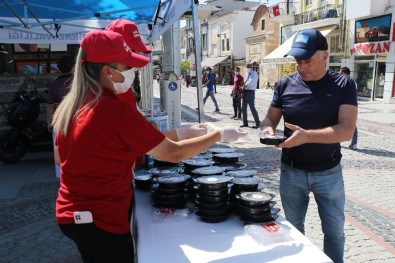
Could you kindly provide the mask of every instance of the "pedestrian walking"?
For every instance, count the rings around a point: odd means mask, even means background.
[[[272,101],[265,118],[261,124],[262,132],[273,136],[282,117],[284,118],[284,134],[287,139],[278,145],[282,150],[280,180],[280,195],[286,219],[304,234],[305,230],[304,223],[309,201],[309,193],[312,192],[316,201],[324,235],[324,253],[336,263],[342,263],[344,252],[345,192],[342,171],[340,142],[351,139],[357,116],[357,100],[355,82],[349,77],[326,69],[328,55],[328,45],[326,39],[317,29],[306,29],[298,32],[295,36],[290,50],[285,56],[292,56],[296,59],[297,67],[297,72],[284,77],[280,80],[275,89]]]
[[[358,149],[357,145],[358,139],[358,130],[356,125],[355,128],[351,142],[349,146],[348,147],[353,150],[357,150]],[[347,67],[343,67],[340,69],[340,73],[344,75],[349,76],[350,74],[350,69]],[[359,89],[356,86],[357,90]]]
[[[215,105],[215,112],[219,112],[220,110],[214,94],[214,84],[215,78],[213,74],[212,75],[212,70],[209,66],[206,70],[205,81],[203,85],[207,87],[207,91],[205,96],[203,99],[203,104],[205,104],[209,96],[211,98]]]
[[[241,101],[243,93],[244,80],[243,76],[241,76],[239,67],[235,67],[234,78],[234,83],[231,94],[232,98],[234,113],[234,115],[230,118],[233,119],[241,120]]]
[[[258,113],[255,107],[255,93],[257,85],[258,79],[258,74],[253,69],[253,65],[251,64],[247,64],[247,75],[244,88],[244,92],[242,100],[242,112],[243,124],[239,127],[248,127],[248,123],[247,106],[248,105],[253,116],[255,123],[255,125],[251,127],[255,129],[256,129],[260,126],[260,121]]]
[[[133,53],[120,34],[111,31],[93,30],[85,35],[81,43],[75,66],[75,71],[70,91],[57,108],[52,123],[57,133],[55,143],[55,157],[61,168],[61,177],[56,204],[56,220],[63,234],[75,242],[84,262],[134,262],[135,254],[129,216],[133,199],[133,191],[131,184],[133,177],[132,169],[137,157],[146,154],[168,162],[178,162],[196,155],[218,141],[231,142],[245,136],[247,132],[234,127],[227,127],[207,133],[207,128],[200,126],[185,127],[163,134],[152,125],[148,121],[136,108],[116,97],[116,94],[127,92],[133,81],[130,72],[149,63],[149,58]]]
[[[217,77],[218,76],[216,72],[217,71],[213,71],[213,73],[212,73],[214,77],[214,83],[213,81],[215,94],[217,94],[217,85],[216,87]]]
[[[186,83],[186,87],[189,88],[189,86],[191,83],[191,78],[190,74],[187,74],[185,78]]]

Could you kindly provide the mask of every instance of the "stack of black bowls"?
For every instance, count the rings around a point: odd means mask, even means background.
[[[184,167],[184,173],[186,173],[192,175],[192,171],[198,168],[200,168],[210,166],[214,164],[214,160],[213,162],[209,157],[209,159],[205,158],[191,158],[186,160],[185,160],[182,162]]]
[[[151,195],[154,207],[175,208],[184,208],[189,199],[187,191],[187,183],[191,176],[184,174],[173,174],[169,175],[161,176],[153,179],[154,184],[151,190]]]
[[[245,163],[239,162],[239,157],[245,156],[243,155],[245,154],[234,152],[237,150],[233,148],[217,147],[212,147],[214,148],[209,148],[208,151],[212,153],[212,158],[215,163],[216,166],[224,167],[227,171],[238,170],[243,169],[247,166]]]
[[[258,187],[260,180],[259,178],[253,177],[235,177],[232,181],[230,194],[232,203],[233,203],[234,205],[237,200],[236,196],[242,193],[243,192],[253,192],[258,191]]]
[[[152,175],[149,171],[145,170],[138,170],[134,172],[134,178],[133,178],[136,188],[145,191],[150,190],[152,182]]]
[[[260,191],[255,192],[242,192],[236,196],[237,201],[236,206],[237,212],[240,216],[240,219],[247,224],[256,223],[263,223],[277,220],[278,215],[277,214],[281,209],[274,208],[275,202],[271,200],[273,199],[274,195]]]
[[[202,221],[212,223],[221,222],[227,219],[229,215],[230,211],[229,198],[228,188],[228,184],[232,179],[231,177],[220,175],[213,175],[211,176],[205,176],[199,177],[194,179],[196,186],[197,191],[195,199],[195,203],[198,209],[196,213],[200,217]]]
[[[219,175],[223,175],[226,169],[224,167],[214,166],[204,166],[206,167],[197,168],[191,171],[192,176],[195,178],[203,176]]]
[[[169,167],[173,166],[177,166],[180,164],[178,163],[173,163],[166,161],[164,161],[160,159],[153,157],[152,159],[153,161],[152,166],[155,167],[162,167],[166,166]]]

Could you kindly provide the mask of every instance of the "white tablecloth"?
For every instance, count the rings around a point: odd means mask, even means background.
[[[273,236],[273,242],[266,240],[264,245],[245,233],[244,224],[237,216],[232,215],[225,221],[218,223],[204,223],[195,213],[188,216],[176,215],[165,215],[157,213],[158,209],[153,207],[149,199],[149,193],[136,190],[135,195],[136,204],[135,211],[135,223],[137,223],[137,255],[139,263],[149,263],[162,262],[177,263],[194,262],[198,263],[209,262],[244,263],[267,262],[305,262],[323,263],[332,262],[326,255],[282,217],[277,219],[277,223],[287,229],[287,241],[275,242],[276,236]],[[176,213],[183,214],[184,209]]]

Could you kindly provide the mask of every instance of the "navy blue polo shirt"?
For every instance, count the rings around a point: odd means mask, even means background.
[[[298,73],[291,74],[281,79],[275,89],[271,106],[277,108],[282,109],[285,122],[299,126],[304,129],[320,129],[338,124],[338,116],[339,108],[342,104],[357,105],[357,99],[355,82],[348,76],[340,74],[329,69],[326,74],[321,80],[315,81],[303,81]],[[283,153],[300,166],[308,170],[315,171],[325,170],[334,167],[340,163],[341,157],[340,143],[326,144],[310,143],[291,148],[282,148]],[[289,138],[292,134],[292,131],[284,126],[284,135]]]

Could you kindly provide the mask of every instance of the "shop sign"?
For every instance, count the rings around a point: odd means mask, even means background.
[[[364,55],[382,53],[389,53],[390,51],[391,42],[390,41],[386,41],[384,42],[363,43],[355,44],[350,50],[350,55]]]
[[[261,62],[263,64],[282,64],[291,63],[295,63],[295,59],[291,57],[289,58],[282,58],[266,59],[262,59]]]

